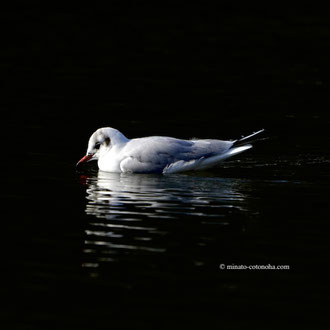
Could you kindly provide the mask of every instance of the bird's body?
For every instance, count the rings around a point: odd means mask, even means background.
[[[243,141],[261,132],[260,131],[240,140],[228,141],[217,140],[213,139],[187,140],[178,139],[170,137],[158,136],[130,139],[126,138],[122,133],[115,129],[107,127],[98,129],[90,138],[88,146],[87,155],[77,164],[93,159],[97,159],[99,169],[106,172],[129,173],[161,173],[165,174],[181,172],[191,170],[200,170],[215,166],[223,160],[248,149],[253,146]],[[241,144],[237,143],[242,140]],[[95,148],[99,145],[99,149]]]

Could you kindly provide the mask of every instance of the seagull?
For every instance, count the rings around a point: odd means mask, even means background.
[[[119,130],[109,127],[104,127],[96,130],[91,136],[88,143],[87,154],[76,164],[79,166],[92,160],[97,160],[99,169],[106,172],[121,173],[153,173],[166,174],[197,170],[204,170],[215,166],[224,160],[235,155],[252,148],[251,138],[264,131],[264,128],[247,136],[234,140],[198,139],[186,140],[163,136],[154,136],[130,139],[124,136]]]

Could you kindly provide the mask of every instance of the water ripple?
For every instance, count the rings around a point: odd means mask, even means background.
[[[93,268],[102,264],[122,261],[142,254],[145,258],[146,254],[155,255],[173,253],[173,249],[198,249],[205,248],[214,241],[212,234],[215,230],[221,233],[226,228],[237,231],[243,230],[240,221],[244,221],[249,215],[248,208],[248,180],[190,175],[175,175],[167,176],[123,174],[108,173],[100,171],[83,179],[86,185],[87,198],[86,213],[88,217],[88,224],[85,232],[86,236],[84,253],[85,257],[84,266]]]

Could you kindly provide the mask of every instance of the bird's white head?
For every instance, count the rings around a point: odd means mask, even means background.
[[[88,144],[87,152],[85,156],[77,163],[77,166],[83,163],[93,160],[99,159],[100,154],[107,151],[114,145],[120,143],[124,143],[128,141],[128,140],[122,133],[115,129],[108,127],[100,128],[93,133],[90,138]]]

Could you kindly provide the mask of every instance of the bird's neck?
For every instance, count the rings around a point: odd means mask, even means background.
[[[129,141],[129,139],[124,136],[121,132],[115,129],[111,129],[111,132],[108,133],[110,133],[109,136],[111,140],[111,143],[112,145],[125,143]]]

